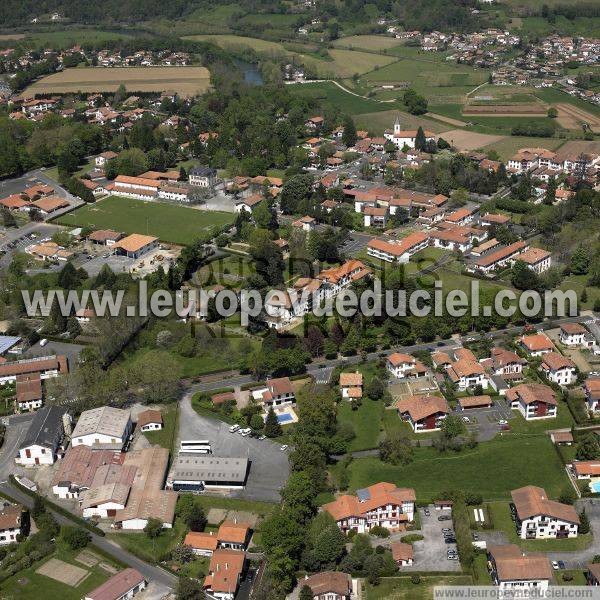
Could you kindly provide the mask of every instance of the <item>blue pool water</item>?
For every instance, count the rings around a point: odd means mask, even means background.
[[[595,493],[600,493],[600,480],[593,481],[590,485],[591,490]]]
[[[293,417],[290,414],[286,413],[282,413],[284,414],[279,414],[277,417],[278,422],[281,423],[286,423],[292,421],[293,421]]]

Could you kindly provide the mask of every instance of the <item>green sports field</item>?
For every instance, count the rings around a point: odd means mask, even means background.
[[[233,222],[233,214],[222,212],[209,212],[178,205],[110,196],[93,204],[86,205],[79,209],[61,217],[56,221],[60,224],[77,227],[89,226],[98,229],[112,229],[129,233],[137,233],[154,235],[162,241],[185,245],[191,243],[200,235],[205,233],[214,227],[219,227]]]

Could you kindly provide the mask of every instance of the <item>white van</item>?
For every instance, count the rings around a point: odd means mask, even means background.
[[[40,346],[43,347],[48,343],[48,339],[44,338],[45,339],[40,340]]]
[[[235,424],[229,427],[229,431],[232,433],[234,433],[240,429],[240,426],[237,424]]]

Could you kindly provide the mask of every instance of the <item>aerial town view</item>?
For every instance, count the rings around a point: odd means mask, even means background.
[[[459,598],[600,598],[600,0],[97,0],[3,0],[0,4],[0,600],[419,600]]]

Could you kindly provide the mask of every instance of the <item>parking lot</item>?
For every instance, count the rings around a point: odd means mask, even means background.
[[[468,430],[476,432],[480,441],[485,441],[493,438],[502,428],[500,421],[509,421],[514,415],[507,401],[503,398],[499,398],[494,401],[492,406],[488,408],[474,408],[462,410],[458,406],[454,411],[462,417],[466,417],[469,421],[465,423]]]
[[[453,529],[452,520],[438,521],[439,516],[451,516],[451,510],[437,510],[431,505],[425,508],[430,512],[427,517],[424,508],[419,509],[421,521],[421,531],[416,533],[423,535],[424,539],[413,543],[414,561],[412,566],[402,567],[402,571],[461,571],[460,560],[449,560],[446,553],[449,549],[456,550],[456,543],[449,544],[445,542],[443,529]]]
[[[365,249],[370,240],[376,236],[368,234],[355,232],[350,234],[348,238],[341,247],[340,250],[345,256],[354,255]]]

